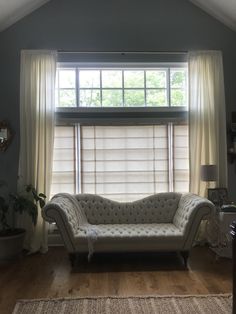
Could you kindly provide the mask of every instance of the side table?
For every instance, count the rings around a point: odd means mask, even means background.
[[[220,212],[216,213],[216,218],[213,224],[215,224],[214,229],[213,227],[214,233],[217,232],[217,234],[214,234],[214,241],[215,242],[211,241],[211,235],[208,240],[209,240],[211,248],[217,255],[221,257],[232,258],[232,239],[230,235],[230,226],[234,220],[235,222],[236,220],[236,212],[228,212],[218,211]]]
[[[233,275],[233,306],[233,310],[232,314],[236,314],[236,223],[235,221],[233,222],[232,223],[230,227],[231,229],[230,235],[231,233],[232,240],[232,244],[233,248],[232,253],[233,251],[233,269],[232,267]]]

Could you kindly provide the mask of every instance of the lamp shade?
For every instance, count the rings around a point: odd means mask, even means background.
[[[201,180],[204,181],[208,181],[206,182],[212,181],[216,181],[217,179],[217,169],[216,165],[201,165],[201,171],[200,176],[201,174]]]

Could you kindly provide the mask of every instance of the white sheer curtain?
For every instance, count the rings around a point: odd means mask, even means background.
[[[49,196],[50,192],[52,166],[54,127],[54,91],[56,72],[57,53],[53,51],[36,50],[32,51],[21,51],[20,99],[20,146],[19,179],[19,188],[21,189],[27,184],[31,184],[35,186],[37,190]],[[43,252],[47,251],[47,229],[45,223],[42,218],[39,209],[38,221],[36,227],[33,227],[31,221],[25,216],[22,223],[27,230],[25,248],[33,252],[39,251]]]
[[[189,130],[190,164],[190,191],[203,196],[206,195],[206,183],[200,180],[200,165],[213,164],[217,165],[218,173],[218,178],[216,184],[217,187],[227,187],[227,159],[226,136],[226,123],[225,106],[224,83],[223,70],[222,55],[220,51],[198,51],[189,53]]]

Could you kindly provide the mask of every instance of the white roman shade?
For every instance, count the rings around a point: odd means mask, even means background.
[[[57,193],[63,192],[72,194],[76,193],[76,134],[77,126],[56,126],[55,129],[54,147],[53,158],[53,171],[52,175],[51,196]]]
[[[81,126],[80,136],[81,150],[81,180],[80,191],[83,193],[92,193],[101,195],[117,201],[132,201],[158,192],[177,191],[184,192],[188,191],[188,141],[187,126],[182,126],[170,124],[164,125],[151,125],[145,126],[141,125],[131,126]]]

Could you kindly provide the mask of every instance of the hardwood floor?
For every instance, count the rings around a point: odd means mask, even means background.
[[[0,265],[0,314],[11,313],[17,299],[51,298],[101,295],[120,295],[124,296],[133,295],[178,294],[197,294],[228,293],[232,293],[232,264],[231,260],[222,258],[216,259],[214,254],[207,248],[194,248],[190,254],[188,270],[184,268],[182,261],[176,254],[155,254],[109,255],[95,255],[90,263],[82,259],[78,265],[71,271],[70,263],[65,248],[59,247],[57,248],[50,248],[48,253],[44,255],[40,254],[25,256],[14,262]]]

